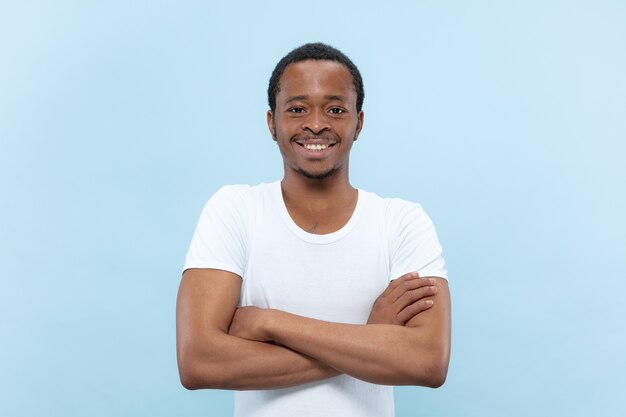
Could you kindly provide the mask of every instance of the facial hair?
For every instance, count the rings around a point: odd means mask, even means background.
[[[305,169],[299,168],[298,167],[298,172],[305,177],[309,179],[316,180],[323,180],[328,178],[335,174],[336,170],[337,169],[333,168],[323,173],[319,174],[314,174],[304,170]]]

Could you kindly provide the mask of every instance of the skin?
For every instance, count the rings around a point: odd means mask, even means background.
[[[233,333],[238,326],[245,333],[255,325],[253,318],[261,318],[253,312],[264,312],[260,309],[237,308],[241,286],[241,278],[229,272],[211,269],[189,269],[184,272],[179,291],[177,303],[177,354],[181,383],[188,389],[212,388],[237,390],[281,388],[298,385],[339,375],[340,371],[308,355],[274,344],[265,343],[243,335],[229,334],[229,328]],[[425,302],[433,298],[436,291],[431,282],[421,279],[415,280],[414,276],[408,274],[390,283],[390,287],[406,281],[416,281],[405,290],[415,311],[422,314],[431,307]],[[376,301],[369,318],[377,323],[399,323],[404,319],[389,302]],[[232,322],[235,311],[239,312],[238,321]],[[410,286],[416,290],[407,290]]]
[[[293,386],[345,373],[378,384],[440,386],[446,378],[450,349],[450,299],[446,280],[435,277],[424,279],[411,272],[392,282],[373,304],[367,325],[353,325],[316,320],[277,310],[252,307],[237,308],[241,287],[241,278],[229,272],[211,269],[189,269],[184,272],[177,300],[177,354],[181,381],[186,388],[261,389]],[[281,185],[286,206],[295,223],[303,229],[322,234],[334,232],[346,224],[355,208],[357,192],[349,182],[349,157],[351,148],[363,125],[363,112],[356,111],[356,96],[349,71],[343,65],[330,61],[306,61],[289,65],[281,77],[275,112],[267,112],[268,127],[283,156],[284,176]],[[304,149],[307,144],[328,145],[323,151]]]
[[[277,143],[284,162],[284,177],[281,183],[286,206],[295,223],[303,229],[320,234],[330,233],[339,229],[348,221],[355,207],[357,191],[349,182],[349,153],[362,128],[364,113],[356,111],[356,94],[349,71],[341,64],[330,61],[305,61],[288,65],[280,81],[280,90],[277,95],[275,112],[267,111],[268,126],[272,136]],[[322,152],[308,151],[301,145],[307,143],[330,144],[329,148]]]
[[[392,385],[417,385],[437,388],[445,382],[449,358],[449,327],[444,323],[449,322],[449,303],[443,301],[413,318],[404,326],[385,324],[354,325],[321,321],[292,314],[277,310],[246,307],[238,309],[232,322],[230,330],[231,335],[251,340],[277,343],[314,358],[344,373],[372,383]],[[433,278],[440,300],[449,295],[445,279]],[[438,326],[433,326],[434,321]]]

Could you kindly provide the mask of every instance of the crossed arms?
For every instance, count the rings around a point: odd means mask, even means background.
[[[447,283],[443,278],[422,279],[415,274],[408,274],[392,282],[374,303],[367,325],[356,325],[321,321],[276,310],[251,307],[237,308],[241,287],[241,278],[233,273],[214,269],[187,269],[183,275],[177,301],[177,356],[181,383],[188,389],[212,388],[245,390],[289,387],[331,377],[344,373],[372,383],[392,385],[415,385],[438,387],[445,383],[450,353],[450,298]]]

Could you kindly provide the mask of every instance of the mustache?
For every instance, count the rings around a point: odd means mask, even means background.
[[[322,134],[320,135],[316,135],[294,136],[291,140],[298,141],[305,141],[319,140],[332,141],[336,141],[336,138],[331,135],[326,134]]]

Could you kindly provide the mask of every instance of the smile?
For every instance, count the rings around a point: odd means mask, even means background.
[[[327,139],[321,139],[316,138],[307,140],[300,139],[293,141],[301,147],[308,151],[321,152],[329,149],[337,144],[337,142],[333,140]]]
[[[302,145],[305,149],[312,150],[323,150],[333,145],[325,144],[304,144]]]

